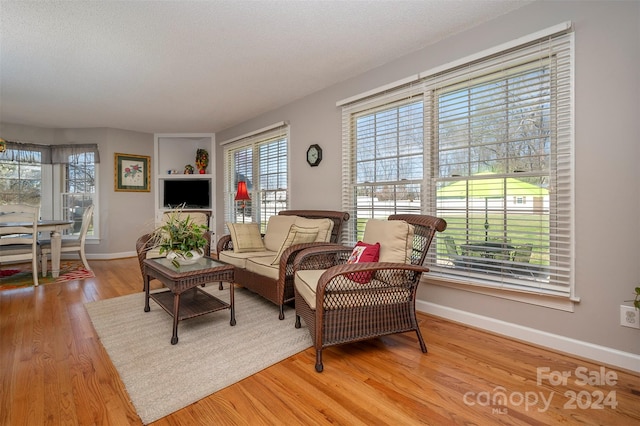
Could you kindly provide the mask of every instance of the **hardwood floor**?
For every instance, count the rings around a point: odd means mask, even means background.
[[[324,352],[324,372],[319,374],[314,371],[314,350],[309,349],[158,421],[153,425],[281,424],[346,425],[477,424],[539,425],[574,424],[629,425],[640,423],[640,375],[566,356],[423,314],[418,317],[430,353],[421,353],[414,334],[399,335],[331,348]],[[141,291],[142,281],[136,259],[130,258],[112,261],[91,261],[97,278],[68,283],[42,285],[37,288],[0,291],[0,425],[114,425],[141,424],[115,368],[98,340],[84,306],[86,302],[116,297]],[[555,382],[563,371],[571,374],[564,384]],[[603,370],[610,384],[595,382]],[[538,369],[548,369],[538,384]],[[585,376],[591,384],[583,384]]]

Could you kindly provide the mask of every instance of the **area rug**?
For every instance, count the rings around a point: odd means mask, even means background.
[[[0,291],[9,289],[22,288],[33,286],[32,266],[30,262],[25,264],[5,265],[0,272]],[[60,275],[56,278],[52,277],[50,269],[47,276],[43,278],[39,273],[38,280],[39,284],[59,283],[76,280],[91,278],[95,276],[93,272],[85,269],[83,263],[78,260],[63,261],[60,263]]]
[[[242,288],[235,288],[236,326],[230,326],[230,313],[227,309],[179,322],[178,343],[171,346],[172,317],[151,299],[149,313],[144,313],[144,292],[90,303],[85,305],[98,336],[119,374],[134,406],[143,423],[148,424],[241,380],[312,346],[312,341],[307,328],[294,328],[295,314],[292,308],[285,309],[286,319],[279,321],[277,306]],[[224,301],[229,301],[228,284],[222,292],[215,283],[204,289]]]

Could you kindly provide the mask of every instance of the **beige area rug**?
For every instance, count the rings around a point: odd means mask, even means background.
[[[180,322],[178,328],[178,345],[171,345],[172,319],[155,301],[150,300],[150,312],[144,313],[144,292],[85,304],[87,310],[100,339],[121,377],[135,408],[143,423],[148,424],[264,369],[313,345],[307,328],[294,328],[295,313],[291,308],[285,309],[286,319],[279,321],[277,306],[242,288],[235,288],[236,326],[230,326],[230,310],[223,310]],[[229,301],[228,283],[221,292],[216,284],[209,284],[205,289],[222,300]]]

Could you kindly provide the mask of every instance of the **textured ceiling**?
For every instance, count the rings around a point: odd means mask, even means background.
[[[502,14],[526,5],[526,1],[504,0],[344,1],[123,1],[74,1],[30,2],[1,0],[0,6],[0,122],[58,128],[109,127],[147,132],[216,132],[364,72]]]

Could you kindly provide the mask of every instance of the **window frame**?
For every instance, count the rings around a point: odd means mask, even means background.
[[[554,199],[572,200],[574,196],[573,176],[574,172],[573,161],[574,144],[573,125],[573,90],[573,62],[574,42],[570,24],[553,27],[544,34],[537,33],[517,42],[502,50],[495,48],[484,54],[476,54],[467,61],[462,60],[448,66],[440,67],[436,72],[426,73],[404,80],[392,88],[385,86],[381,93],[368,93],[338,103],[343,112],[343,208],[356,218],[358,214],[354,200],[355,191],[352,185],[356,182],[354,154],[354,119],[366,112],[384,108],[395,103],[423,96],[424,108],[424,132],[425,150],[421,211],[427,214],[437,214],[437,195],[436,186],[438,174],[438,123],[434,116],[437,112],[434,91],[443,85],[466,79],[492,75],[491,67],[496,68],[503,59],[524,66],[530,59],[519,58],[517,54],[536,55],[536,49],[548,48],[546,59],[553,62],[556,50],[567,49],[565,60],[569,63],[561,70],[569,74],[565,77],[569,86],[568,93],[560,106],[554,104],[553,117],[563,122],[554,128],[552,147],[558,142],[557,138],[562,137],[561,153],[551,152],[552,162],[550,176],[562,167],[564,173],[561,184],[563,192]],[[580,300],[575,296],[574,257],[574,225],[573,202],[565,203],[569,205],[561,212],[567,224],[561,231],[564,258],[560,265],[566,275],[566,288],[546,289],[542,286],[528,288],[519,282],[512,283],[487,281],[477,274],[452,276],[439,264],[441,247],[445,243],[438,243],[440,235],[433,242],[427,262],[432,271],[422,278],[428,282],[536,304],[569,311],[573,310],[573,302]],[[347,232],[349,242],[354,243],[359,235],[357,228],[363,226],[354,220]],[[557,200],[555,205],[550,206],[550,221],[560,212]],[[557,192],[556,182],[551,182]],[[531,177],[537,173],[528,173]]]
[[[252,200],[245,201],[245,211],[250,210],[244,218],[244,222],[251,222],[260,224],[262,232],[266,232],[266,227],[269,217],[276,214],[280,211],[289,209],[290,201],[289,181],[290,177],[289,157],[290,143],[288,124],[282,122],[223,143],[225,153],[224,158],[224,196],[225,230],[227,222],[238,222],[240,217],[235,197],[239,173],[243,176],[250,177],[251,182],[247,182],[248,191]],[[242,151],[249,152],[246,159],[239,164],[236,155]],[[273,203],[266,201],[273,198]],[[261,206],[256,210],[255,205]],[[265,159],[272,160],[265,163]],[[256,204],[256,200],[262,201]]]

